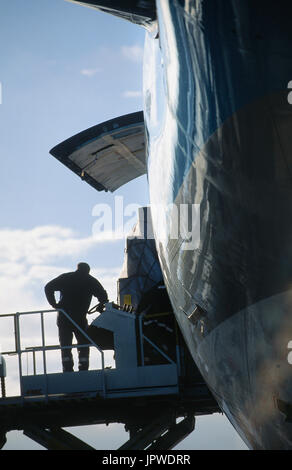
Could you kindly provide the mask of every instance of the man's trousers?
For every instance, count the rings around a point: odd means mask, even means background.
[[[69,320],[61,316],[63,314],[59,313],[57,323],[59,330],[59,339],[61,347],[68,346],[72,346],[73,336],[74,333],[78,345],[88,345],[89,341]],[[61,356],[62,360],[63,372],[73,372],[74,363],[73,358],[72,351],[71,347],[65,349],[61,349]],[[84,347],[77,347],[79,363],[78,365],[79,371],[84,370],[88,370],[89,364],[89,347],[88,346]],[[74,318],[74,320],[82,329],[82,330],[86,332],[88,325],[86,318],[76,321]]]

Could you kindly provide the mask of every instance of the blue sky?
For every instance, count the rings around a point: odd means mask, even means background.
[[[113,301],[116,295],[116,282],[122,265],[124,253],[124,240],[93,243],[92,228],[95,220],[91,212],[96,204],[114,204],[114,195],[124,196],[124,205],[132,203],[143,205],[148,203],[147,177],[141,177],[112,194],[99,193],[78,178],[50,155],[49,150],[63,140],[89,127],[114,117],[142,109],[142,82],[144,30],[120,19],[60,0],[14,0],[0,3],[0,79],[2,90],[2,103],[0,107],[0,143],[1,161],[0,184],[1,215],[0,226],[0,313],[30,310],[47,307],[42,286],[57,274],[74,269],[78,260],[85,260],[91,265],[93,274],[104,284]],[[176,448],[180,449],[233,449],[246,448],[224,417],[217,415],[198,419],[196,431]],[[127,437],[121,425],[107,427],[101,432],[96,426],[72,430],[97,448],[114,449],[123,443]],[[20,433],[8,433],[7,449],[40,448]]]

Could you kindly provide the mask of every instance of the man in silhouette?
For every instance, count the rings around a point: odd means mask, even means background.
[[[86,316],[93,296],[97,297],[98,301],[102,304],[108,302],[108,297],[106,292],[98,280],[93,277],[89,274],[90,268],[87,263],[82,262],[78,264],[76,271],[62,274],[45,285],[45,294],[50,305],[55,309],[62,308],[84,332],[88,326]],[[57,321],[59,332],[59,340],[61,346],[72,346],[73,332],[79,345],[84,344],[88,344],[88,340],[83,335],[65,316],[62,312],[58,312]],[[73,372],[73,363],[72,348],[61,349],[63,372]],[[78,347],[79,366],[79,370],[88,370],[89,364],[89,347]],[[60,291],[60,300],[57,304],[55,297],[55,291]]]

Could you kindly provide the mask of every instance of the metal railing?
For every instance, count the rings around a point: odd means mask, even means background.
[[[177,327],[175,323],[175,329],[176,351],[176,359],[175,361],[172,359],[163,351],[152,341],[143,333],[143,320],[146,318],[158,318],[162,316],[168,316],[170,312],[151,314],[153,315],[147,315],[149,309],[147,309],[139,315],[139,330],[140,340],[141,362],[142,367],[145,365],[144,360],[144,340],[163,357],[171,364],[177,364],[177,372],[179,376],[180,370],[180,359],[178,339],[177,332]]]
[[[45,378],[45,390],[44,397],[48,401],[48,389],[47,362],[46,351],[59,350],[88,347],[93,347],[97,349],[101,356],[101,368],[97,371],[101,373],[102,387],[102,394],[104,398],[107,392],[106,387],[105,362],[104,357],[104,352],[78,324],[63,309],[59,309],[21,312],[0,315],[0,319],[3,318],[12,317],[14,321],[15,349],[8,351],[0,351],[1,355],[17,355],[21,397],[24,399],[23,374],[22,355],[32,353],[33,363],[33,375],[36,375],[36,352],[42,352],[43,373]],[[73,344],[69,346],[51,345],[46,346],[44,320],[44,315],[57,312],[61,312],[73,325],[77,329],[81,332],[84,337],[88,340],[88,344]],[[41,323],[41,346],[31,346],[24,348],[21,347],[21,343],[20,318],[27,315],[40,315]],[[176,351],[174,360],[145,335],[143,331],[143,320],[148,317],[147,310],[140,315],[138,320],[140,341],[138,342],[140,349],[141,367],[145,366],[144,357],[144,340],[169,363],[177,365],[177,374],[180,375],[180,363],[179,346],[175,329],[176,343]],[[153,314],[150,318],[155,318],[169,314],[167,312],[162,314]]]
[[[105,368],[104,353],[90,337],[63,309],[57,308],[59,309],[47,310],[42,310],[23,312],[19,312],[1,315],[0,318],[5,318],[12,317],[14,321],[15,350],[5,351],[1,351],[1,355],[10,355],[17,354],[18,358],[18,367],[20,383],[20,393],[23,398],[23,385],[22,380],[23,374],[22,359],[22,355],[31,352],[33,353],[33,365],[34,375],[36,374],[35,353],[38,351],[42,351],[43,363],[43,371],[45,378],[45,398],[48,399],[47,361],[46,355],[46,351],[58,350],[88,347],[95,347],[101,355],[101,363],[102,385],[103,395],[105,398],[106,392]],[[44,314],[54,313],[55,312],[61,312],[82,334],[88,341],[88,344],[73,344],[69,346],[51,345],[46,347],[45,340]],[[27,315],[37,315],[38,313],[41,317],[41,346],[29,347],[22,349],[21,344],[20,317]]]

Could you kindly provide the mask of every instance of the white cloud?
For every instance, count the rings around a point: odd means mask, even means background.
[[[1,318],[1,314],[17,312],[27,312],[43,310],[50,310],[44,291],[44,285],[50,280],[64,272],[68,272],[76,269],[72,264],[72,258],[86,259],[87,251],[102,240],[113,240],[108,233],[100,233],[99,236],[81,237],[69,228],[57,226],[40,226],[29,230],[22,230],[4,229],[0,231],[0,351],[10,351],[15,348],[14,337],[14,326],[12,317],[5,317]],[[21,334],[22,348],[41,345],[40,315],[27,315],[21,319]],[[116,301],[116,287],[121,267],[96,267],[91,263],[91,274],[98,279],[107,291],[110,300]],[[10,372],[6,382],[8,396],[19,394],[18,365],[16,356],[6,356],[7,368]],[[58,345],[58,331],[56,325],[56,313],[48,313],[45,317],[45,326],[46,344]],[[48,372],[61,371],[60,351],[48,353]],[[93,352],[90,364],[92,368],[100,367],[96,361],[100,361],[99,355]],[[31,355],[26,359],[31,372],[32,362]],[[95,315],[91,315],[87,318],[90,324]],[[92,306],[98,302],[95,296],[92,301]]]
[[[43,290],[44,283],[62,273],[76,268],[71,265],[71,258],[84,257],[88,251],[98,243],[105,241],[116,241],[109,233],[102,232],[96,236],[81,237],[68,228],[56,226],[40,226],[29,230],[16,230],[6,229],[0,230],[0,312],[5,313],[7,312],[33,310],[40,308],[48,308]],[[97,277],[107,290],[111,299],[116,301],[116,281],[121,267],[96,269],[92,265],[92,273]]]
[[[142,62],[143,60],[143,48],[139,45],[135,44],[137,45],[129,46],[122,46],[121,50],[122,52],[122,54],[125,58],[134,62]]]
[[[99,72],[100,69],[98,68],[85,68],[80,71],[81,74],[87,77],[91,77],[95,75]]]
[[[113,242],[121,239],[123,235],[119,233],[117,237],[113,232],[101,232],[95,235],[83,238],[79,237],[70,229],[58,226],[41,226],[28,230],[14,230],[6,229],[0,230],[0,263],[7,262],[11,263],[22,262],[33,264],[41,264],[67,256],[82,255],[96,244],[108,241]]]
[[[142,96],[142,92],[140,91],[128,90],[123,93],[123,97],[128,98],[140,98]]]

